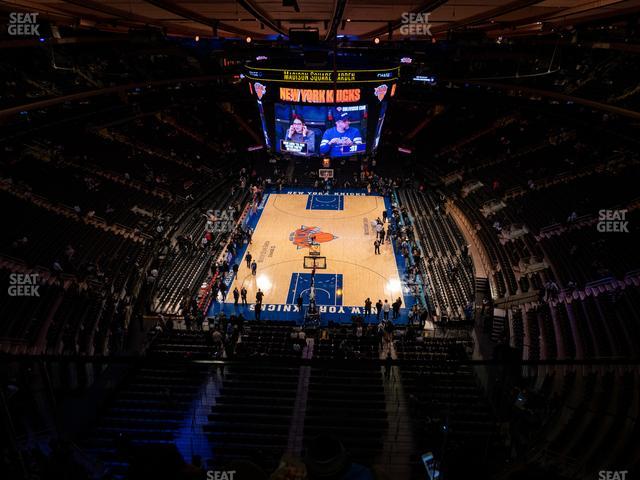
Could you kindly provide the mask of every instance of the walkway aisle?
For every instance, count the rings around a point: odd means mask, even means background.
[[[211,412],[221,389],[223,377],[220,371],[217,367],[213,366],[207,375],[206,382],[202,387],[197,398],[194,401],[187,419],[183,425],[176,433],[176,445],[184,459],[187,463],[191,462],[193,455],[199,455],[205,463],[211,456],[212,449],[203,427],[209,420],[208,416]]]
[[[287,449],[287,453],[296,456],[300,456],[303,448],[304,425],[307,407],[307,402],[309,387],[309,382],[311,374],[311,366],[301,366],[298,379],[298,387],[296,396],[296,400],[289,430]]]
[[[307,403],[311,370],[311,366],[301,366],[299,372],[297,394],[289,431],[287,453],[291,454],[295,456],[300,456],[303,448],[304,424],[307,408]],[[303,348],[302,358],[309,359],[313,357],[314,342],[314,338],[306,338],[307,345]]]
[[[400,373],[399,367],[393,366],[387,371],[389,367],[383,366],[382,371],[388,423],[388,429],[384,439],[383,455],[375,465],[393,479],[411,478],[411,456],[414,452],[411,424],[408,407]],[[388,351],[394,359],[398,358],[393,343],[385,343],[381,357],[385,359]]]

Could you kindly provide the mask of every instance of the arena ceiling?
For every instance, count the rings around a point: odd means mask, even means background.
[[[189,36],[251,37],[256,39],[271,38],[288,34],[290,28],[317,28],[322,39],[331,39],[338,35],[368,39],[378,37],[382,40],[407,38],[443,37],[451,31],[481,30],[490,36],[509,36],[538,34],[611,18],[619,18],[640,13],[640,0],[377,0],[1,0],[0,4],[5,11],[19,11],[38,12],[44,17],[59,23],[113,31],[120,31],[147,26],[161,27],[167,34]]]

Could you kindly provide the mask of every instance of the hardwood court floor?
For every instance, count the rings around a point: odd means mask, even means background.
[[[310,274],[303,267],[303,257],[310,252],[306,243],[311,227],[317,227],[316,240],[321,243],[321,256],[326,256],[327,270],[317,270],[316,274],[341,274],[341,283],[336,284],[336,294],[332,300],[324,301],[318,300],[319,304],[362,306],[368,296],[374,304],[379,299],[388,299],[390,303],[401,294],[400,278],[392,245],[387,242],[381,247],[381,255],[374,255],[375,231],[370,223],[381,217],[385,202],[381,196],[345,196],[333,203],[342,210],[306,209],[310,205],[321,208],[325,197],[319,196],[311,200],[309,195],[289,194],[270,194],[254,233],[252,243],[248,249],[257,263],[257,275],[253,277],[244,256],[237,275],[231,288],[246,286],[250,303],[255,302],[255,293],[259,287],[264,293],[263,304],[278,304],[295,303],[292,286],[297,285],[297,273]]]

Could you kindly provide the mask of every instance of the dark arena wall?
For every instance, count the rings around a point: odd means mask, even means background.
[[[215,1],[42,2],[0,2],[0,200],[4,214],[0,244],[0,416],[3,479],[450,480],[486,479],[631,480],[640,477],[640,334],[639,97],[639,7],[633,2],[460,2]]]

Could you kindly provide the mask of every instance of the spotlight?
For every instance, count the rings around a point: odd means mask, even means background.
[[[351,20],[352,19],[348,18],[347,17],[346,22],[351,22]]]
[[[249,36],[247,36],[245,40],[246,40],[246,43],[250,43],[252,42],[252,38]]]
[[[390,292],[391,296],[402,292],[402,287],[399,279],[392,279],[387,282],[387,284],[385,290],[386,291]]]
[[[264,292],[268,292],[271,289],[272,285],[271,279],[266,275],[262,274],[263,275],[259,275],[256,279],[256,286]]]
[[[381,43],[380,42],[380,38],[379,37],[375,37],[374,39],[374,43],[377,44]]]
[[[200,38],[197,34],[195,37],[195,41],[198,42],[199,42]]]

